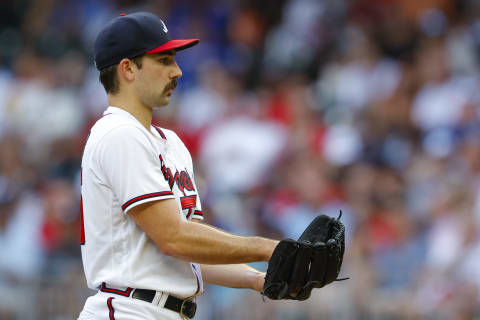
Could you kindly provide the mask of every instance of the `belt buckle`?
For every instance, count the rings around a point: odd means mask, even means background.
[[[183,301],[181,305],[180,312],[180,316],[184,319],[192,319],[194,316],[196,312],[196,303],[192,301],[195,299],[192,297],[184,300]],[[186,302],[190,303],[191,308],[188,308]]]

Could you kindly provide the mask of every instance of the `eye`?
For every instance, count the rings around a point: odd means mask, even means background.
[[[168,65],[172,63],[173,59],[169,57],[163,57],[165,58],[161,58],[160,57],[159,62],[164,65]]]

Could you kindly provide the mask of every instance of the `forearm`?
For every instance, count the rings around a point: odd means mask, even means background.
[[[223,286],[234,288],[246,288],[258,291],[262,291],[264,282],[265,273],[259,271],[246,264],[220,265],[212,265],[202,264],[201,267],[203,280],[208,283]]]
[[[183,260],[206,264],[234,264],[261,261],[268,261],[278,241],[259,237],[246,237],[231,234],[208,225],[194,222],[183,221],[177,232],[169,242],[170,246],[169,254]]]
[[[234,235],[205,224],[180,219],[176,202],[172,199],[168,199],[156,202],[143,204],[130,209],[129,213],[138,225],[154,242],[164,254],[186,261],[207,264],[235,264],[269,260],[279,241],[258,237],[249,237]]]

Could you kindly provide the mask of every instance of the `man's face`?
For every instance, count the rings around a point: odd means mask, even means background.
[[[175,60],[175,51],[170,51],[165,53],[148,54],[144,56],[141,68],[137,70],[137,75],[135,81],[135,88],[138,96],[142,103],[153,109],[159,107],[168,105],[170,101],[170,97],[177,85],[177,79],[182,76],[182,72]]]

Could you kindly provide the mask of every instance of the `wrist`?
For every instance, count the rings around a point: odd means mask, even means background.
[[[268,242],[269,242],[267,247],[266,254],[264,261],[269,261],[275,249],[279,242],[280,241],[274,240],[268,240]]]
[[[261,292],[263,291],[264,284],[265,278],[265,273],[263,272],[254,271],[252,275],[252,282],[250,288],[256,291]]]

